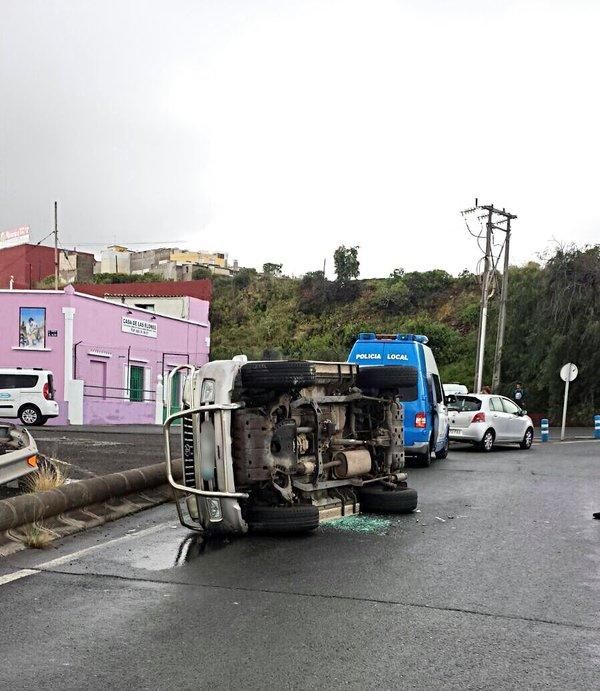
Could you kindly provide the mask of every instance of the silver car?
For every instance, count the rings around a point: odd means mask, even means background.
[[[492,394],[469,394],[467,395],[456,395],[448,405],[450,430],[449,437],[451,441],[461,441],[474,444],[484,451],[489,452],[496,443],[518,443],[522,449],[529,449],[532,444],[534,433],[534,428],[532,420],[516,403],[505,397]]]
[[[36,443],[29,433],[25,428],[10,424],[0,424],[0,485],[19,479],[38,470],[38,451]]]

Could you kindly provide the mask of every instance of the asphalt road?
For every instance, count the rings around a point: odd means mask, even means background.
[[[596,689],[600,678],[600,521],[592,520],[592,512],[600,509],[600,443],[573,441],[483,454],[467,448],[453,447],[448,459],[410,472],[411,485],[419,490],[421,512],[372,524],[367,517],[350,531],[330,523],[307,538],[246,538],[202,544],[176,523],[173,505],[166,505],[63,541],[50,550],[23,552],[0,561],[0,687],[15,689],[65,689],[328,688],[508,689],[513,688]]]
[[[145,425],[124,425],[120,426],[68,427],[49,426],[28,428],[35,440],[40,452],[61,462],[61,469],[68,479],[77,480],[163,462],[165,457],[162,427]],[[19,493],[16,487],[0,486],[0,499],[13,496]],[[173,436],[177,446],[177,431]]]

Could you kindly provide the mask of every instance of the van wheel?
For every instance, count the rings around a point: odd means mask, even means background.
[[[447,434],[444,445],[440,451],[435,451],[436,459],[446,459],[448,455],[449,447],[449,437]]]
[[[395,489],[389,489],[380,485],[368,485],[361,488],[360,493],[360,504],[362,512],[401,513],[410,513],[416,509],[418,500],[417,491],[411,488],[398,487]]]
[[[315,366],[311,363],[306,361],[268,361],[264,362],[250,362],[241,367],[241,378],[242,386],[247,389],[263,389],[286,390],[290,388],[299,389],[306,387],[313,386],[316,382]]]
[[[427,467],[431,466],[432,460],[432,456],[430,447],[428,446],[425,453],[419,454],[414,457],[413,463],[415,467]]]
[[[319,524],[319,512],[317,507],[309,504],[297,504],[289,506],[272,506],[252,505],[248,507],[246,518],[250,531],[254,533],[267,534],[292,534],[305,533],[316,529]]]
[[[24,426],[36,426],[42,424],[42,418],[40,410],[34,405],[30,404],[24,404],[19,411],[19,418]]]

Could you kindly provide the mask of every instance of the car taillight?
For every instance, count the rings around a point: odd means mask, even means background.
[[[485,413],[483,412],[477,412],[473,417],[471,423],[485,422],[486,418],[485,417]]]
[[[51,391],[48,383],[44,383],[43,388],[43,395],[44,399],[48,400],[52,400],[52,393]]]
[[[415,417],[415,427],[418,428],[425,428],[426,426],[426,413],[424,412],[418,412]]]

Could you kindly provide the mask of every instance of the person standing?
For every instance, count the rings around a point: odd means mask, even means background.
[[[515,402],[522,408],[526,407],[525,406],[526,390],[522,387],[521,383],[517,382],[514,389],[512,393],[512,397]]]

